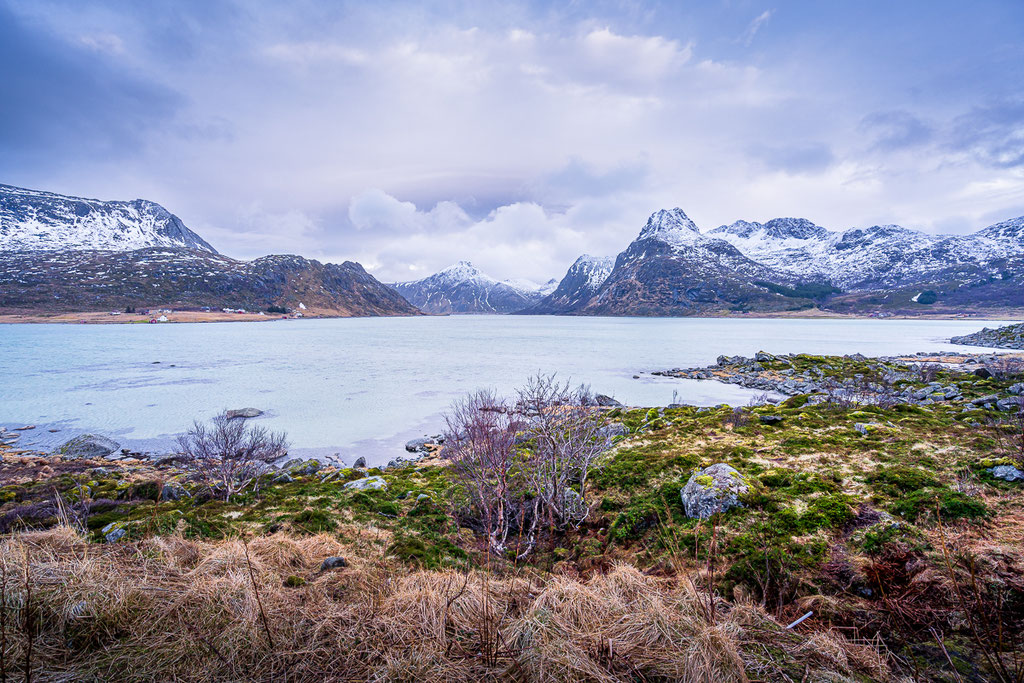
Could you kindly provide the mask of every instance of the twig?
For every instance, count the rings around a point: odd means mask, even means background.
[[[268,621],[260,595],[252,566],[251,560],[248,551],[247,542],[242,538],[242,542],[249,574],[254,590],[254,592],[260,613],[262,622],[268,642],[272,650],[276,649],[270,630]]]

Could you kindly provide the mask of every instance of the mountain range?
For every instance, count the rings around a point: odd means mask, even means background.
[[[860,314],[947,314],[984,309],[1024,307],[1024,217],[1004,221],[967,235],[933,235],[889,224],[834,232],[803,218],[777,218],[764,223],[741,221],[702,232],[680,208],[655,211],[632,243],[614,259],[581,255],[549,295],[515,312],[527,314],[676,316],[752,312],[766,313],[817,309]],[[434,281],[430,295],[440,301],[462,286],[460,279],[451,275]]]
[[[632,242],[614,258],[580,256],[561,278],[541,285],[525,280],[496,280],[464,260],[421,280],[383,285],[356,263],[326,264],[287,254],[242,261],[224,256],[159,204],[145,200],[101,201],[0,185],[0,309],[99,310],[134,305],[252,309],[307,307],[310,312],[331,315],[385,315],[469,313],[683,316],[749,312],[772,313],[812,309],[859,314],[944,314],[1024,308],[1024,217],[1003,221],[967,235],[933,235],[889,224],[834,232],[803,218],[776,218],[763,223],[742,220],[703,232],[680,208],[655,211]]]
[[[421,312],[392,290],[373,278],[358,263],[326,264],[292,255],[274,255],[244,262],[220,254],[161,205],[145,200],[101,201],[0,185],[0,309],[24,311],[82,311],[120,309],[126,306],[263,310],[271,308],[290,310],[304,307],[308,314],[343,316],[386,315],[417,315]]]
[[[554,290],[560,284],[553,279],[542,285],[526,280],[511,280],[499,281],[485,274],[467,261],[460,261],[422,280],[392,284],[392,287],[410,302],[425,312],[435,314],[466,313],[510,313],[522,310],[538,302]]]

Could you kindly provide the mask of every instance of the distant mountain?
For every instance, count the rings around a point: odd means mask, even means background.
[[[272,306],[296,309],[301,302],[310,314],[350,316],[393,315],[418,315],[419,311],[391,289],[374,279],[357,263],[325,264],[291,255],[269,256],[247,262],[224,257],[162,206],[144,200],[104,202],[0,185],[0,309],[32,311],[78,311],[119,309],[129,306],[148,308],[242,308],[262,311]]]
[[[557,282],[553,280],[541,285],[525,280],[513,280],[499,281],[483,273],[468,261],[461,261],[421,280],[392,284],[393,288],[422,311],[435,314],[494,313],[510,313],[527,308],[541,299],[556,286]]]
[[[753,308],[760,310],[782,310],[794,304],[786,297],[755,283],[769,282],[784,286],[790,284],[791,278],[749,259],[728,242],[703,235],[680,208],[654,212],[636,239],[617,257],[613,268],[594,296],[579,308],[579,313],[601,315],[695,315]]]
[[[708,234],[729,242],[751,259],[801,278],[823,278],[845,291],[876,291],[917,285],[984,280],[1004,271],[1024,256],[1024,218],[1005,221],[970,235],[933,235],[892,225],[875,226],[834,232],[818,226],[804,219],[781,218],[763,224],[741,221],[714,229]]]
[[[241,308],[252,311],[266,310],[270,306],[298,309],[301,302],[310,314],[348,316],[419,315],[419,311],[395,292],[366,273],[358,263],[326,264],[292,255],[276,255],[245,262],[209,252],[184,249],[155,247],[125,252],[78,250],[42,252],[0,252],[0,309],[58,311],[114,310],[129,306],[155,308]]]
[[[585,254],[577,259],[570,267],[555,289],[533,306],[519,312],[527,314],[554,314],[571,313],[577,310],[579,306],[589,301],[597,292],[612,270],[615,260],[609,257],[594,257]]]
[[[524,312],[535,313],[617,315],[708,315],[734,311],[774,312],[819,307],[849,313],[959,311],[988,307],[1024,307],[1024,216],[963,236],[931,235],[891,225],[834,232],[803,218],[777,218],[764,223],[740,221],[703,233],[679,208],[654,212],[638,236],[616,259],[614,265],[597,287],[584,285],[582,271],[589,267],[585,257],[575,263],[554,293]]]
[[[62,195],[0,184],[0,251],[17,251],[94,250],[127,251],[151,247],[180,247],[217,254],[215,249],[184,225],[180,219],[155,202],[138,199],[131,201],[104,201]]]

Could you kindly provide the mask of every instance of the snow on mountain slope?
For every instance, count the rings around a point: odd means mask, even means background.
[[[584,253],[572,264],[561,281],[552,280],[551,283],[556,283],[556,287],[543,299],[532,307],[521,312],[531,314],[554,314],[572,311],[582,303],[589,301],[597,292],[614,267],[614,259],[609,257],[593,257]]]
[[[391,285],[410,302],[427,313],[509,313],[526,308],[542,298],[544,288],[551,284],[540,285],[526,280],[509,280],[501,282],[485,274],[467,261],[460,261],[422,280]]]
[[[126,251],[152,247],[179,247],[214,253],[215,249],[184,225],[181,220],[156,203],[144,200],[122,201],[105,201],[60,195],[53,193],[0,185],[0,251],[42,251],[87,250]]]
[[[970,235],[933,235],[892,225],[855,228],[840,232],[829,231],[804,219],[782,218],[763,223],[740,221],[711,230],[708,234],[727,241],[754,261],[802,278],[826,279],[845,290],[871,290],[929,281],[940,278],[993,275],[1003,267],[1003,260],[1024,255],[1024,218],[1005,221]]]

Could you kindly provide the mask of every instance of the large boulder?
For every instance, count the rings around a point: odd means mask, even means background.
[[[723,463],[718,463],[693,473],[681,491],[681,497],[688,517],[706,519],[717,512],[723,512],[734,507],[743,507],[738,497],[750,490],[743,477],[735,468]]]
[[[615,399],[603,394],[595,394],[594,399],[598,406],[605,407],[621,407],[623,404]]]
[[[1024,472],[1011,465],[999,465],[988,469],[988,471],[992,476],[1009,482],[1020,481],[1024,481]]]
[[[247,408],[227,410],[225,416],[229,419],[246,419],[258,417],[263,414],[262,410],[251,407],[245,407]]]
[[[405,450],[411,453],[429,453],[437,442],[437,437],[424,437],[408,441],[405,445]]]
[[[119,451],[121,445],[106,437],[90,434],[83,434],[66,442],[58,448],[58,453],[68,459],[97,459],[104,458]]]
[[[387,483],[381,476],[371,476],[352,481],[345,484],[343,488],[355,490],[382,490],[387,488]]]

